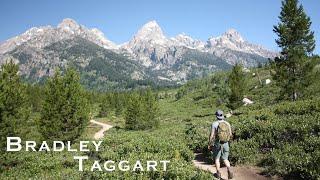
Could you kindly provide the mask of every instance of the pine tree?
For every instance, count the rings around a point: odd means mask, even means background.
[[[231,74],[229,75],[228,82],[229,88],[230,90],[228,107],[234,110],[235,109],[241,106],[242,100],[247,90],[247,79],[246,75],[243,71],[243,66],[239,64],[236,64],[233,68]]]
[[[103,99],[100,105],[99,117],[105,117],[109,114],[111,107],[109,99],[107,95],[106,94],[103,98]]]
[[[143,120],[145,125],[144,126],[145,129],[150,129],[158,126],[159,122],[158,117],[157,119],[158,113],[158,106],[156,96],[152,93],[151,89],[147,89],[143,97]]]
[[[156,97],[149,88],[148,90],[138,93],[133,93],[129,99],[128,104],[127,102],[125,117],[126,128],[132,130],[142,130],[151,129],[157,127],[159,123],[159,121],[157,117],[158,115],[158,105]]]
[[[44,99],[43,94],[44,94],[43,92],[44,88],[41,86],[37,84],[33,85],[34,84],[27,84],[26,87],[26,91],[28,104],[31,108],[33,112],[39,112],[41,111],[41,107],[43,99]]]
[[[281,12],[279,17],[280,21],[277,26],[274,26],[274,32],[278,35],[278,39],[276,39],[276,42],[281,49],[281,56],[275,59],[273,66],[274,71],[273,76],[277,83],[281,88],[281,95],[295,100],[300,96],[302,96],[304,90],[306,86],[310,85],[311,82],[309,78],[309,74],[312,70],[313,66],[310,62],[308,56],[310,56],[315,48],[314,32],[310,31],[311,22],[310,18],[306,15],[304,11],[303,6],[298,4],[298,0],[283,0],[282,3],[282,7]]]
[[[72,141],[81,135],[87,123],[88,119],[88,112],[87,101],[83,89],[80,84],[79,74],[69,68],[63,77],[58,70],[54,76],[47,81],[45,91],[45,98],[43,108],[41,114],[40,126],[40,130],[44,138],[48,141],[58,140],[65,141]]]
[[[222,73],[216,73],[212,79],[211,78],[211,83],[212,83],[214,87],[213,88],[216,93],[217,91],[218,98],[217,96],[216,103],[218,106],[225,103],[228,104],[228,99],[230,92],[228,91],[230,91],[227,81],[228,83],[228,77],[226,77],[226,75]]]
[[[141,129],[142,113],[142,107],[141,100],[140,96],[136,93],[135,93],[129,98],[125,116],[125,121],[126,129],[133,130],[137,130]]]
[[[115,103],[114,101],[115,105],[115,115],[119,117],[122,113],[123,109],[123,102],[122,104],[123,100],[122,97],[120,93],[115,93],[114,99],[115,97]]]
[[[0,151],[3,152],[5,151],[6,141],[6,137],[11,136],[16,136],[20,134],[19,127],[27,121],[26,107],[26,102],[25,87],[21,82],[19,77],[18,72],[19,67],[11,60],[9,62],[1,66],[0,79]]]

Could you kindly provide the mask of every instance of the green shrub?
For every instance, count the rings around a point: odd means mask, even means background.
[[[304,146],[297,144],[285,144],[281,149],[277,149],[272,152],[268,158],[269,172],[276,174],[279,174],[283,176],[287,179],[297,178],[306,179],[320,179],[320,173],[319,175],[320,169],[318,163],[320,159],[320,151],[318,150],[311,152],[306,152]],[[320,142],[320,139],[318,138],[317,142]]]
[[[273,106],[255,110],[243,108],[243,113],[236,118],[232,118],[231,123],[235,128],[235,142],[232,143],[231,150],[231,161],[236,164],[251,163],[256,163],[268,167],[268,171],[272,174],[278,174],[286,178],[319,179],[320,169],[317,163],[320,157],[319,155],[320,139],[320,122],[319,103],[315,98],[314,100],[306,100],[295,102],[286,102]]]
[[[282,103],[276,106],[275,113],[279,115],[301,115],[311,113],[320,112],[320,100],[318,99],[311,99],[313,100],[308,100],[292,102],[288,102]]]
[[[229,160],[230,160],[232,164],[243,164],[252,163],[256,162],[259,158],[259,156],[256,152],[258,151],[258,144],[254,139],[250,139],[248,140],[239,140],[231,142],[230,145],[231,150],[230,152],[230,156]]]
[[[205,152],[207,151],[208,137],[209,131],[204,128],[199,127],[195,125],[192,123],[188,123],[186,126],[186,130],[185,132],[186,136],[186,140],[188,147],[192,150],[196,152]]]

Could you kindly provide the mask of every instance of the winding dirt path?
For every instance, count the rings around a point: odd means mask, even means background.
[[[234,180],[261,180],[280,179],[278,178],[274,178],[266,177],[260,174],[261,170],[256,167],[244,166],[239,166],[235,167],[232,167],[232,171],[234,172]],[[201,153],[195,153],[195,159],[193,160],[193,164],[198,168],[212,173],[216,173],[216,170],[211,160],[207,157],[206,157]],[[99,131],[94,134],[94,139],[100,139],[104,137],[104,132],[108,130],[114,126],[93,120],[90,120],[91,123],[98,125],[102,127]],[[222,179],[227,179],[227,170],[224,166],[221,170],[222,175]]]
[[[102,127],[102,129],[101,129],[97,132],[94,134],[94,139],[99,139],[103,138],[104,134],[104,132],[108,130],[113,127],[113,126],[100,122],[94,120],[90,120],[91,123],[98,125]]]
[[[273,179],[275,178],[267,177],[266,177],[260,174],[261,172],[261,170],[256,167],[244,166],[235,166],[237,167],[232,167],[232,171],[234,172],[234,180],[268,180]],[[193,161],[194,165],[198,168],[203,170],[208,171],[214,174],[215,172],[216,174],[216,169],[211,160],[210,160],[201,153],[195,153],[195,158]],[[226,167],[222,167],[224,168],[221,168],[222,177],[223,179],[227,179],[227,171]]]

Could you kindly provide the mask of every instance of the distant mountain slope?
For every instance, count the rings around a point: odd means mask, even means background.
[[[167,38],[156,21],[152,21],[144,25],[134,36],[130,41],[121,45],[117,45],[106,38],[101,31],[95,28],[91,29],[79,24],[71,19],[65,19],[56,27],[47,26],[41,27],[35,27],[18,36],[9,39],[0,45],[0,64],[4,63],[7,58],[14,58],[20,65],[21,74],[28,80],[33,81],[40,81],[49,76],[53,75],[55,68],[65,69],[68,66],[74,66],[80,71],[82,78],[84,84],[90,88],[95,88],[103,90],[118,88],[125,88],[132,87],[136,83],[143,85],[150,82],[156,85],[174,85],[179,83],[183,83],[191,79],[205,76],[210,73],[220,70],[228,69],[234,64],[239,62],[247,66],[254,66],[260,63],[266,62],[268,58],[272,58],[278,54],[270,51],[269,51],[260,46],[252,44],[244,40],[238,32],[234,30],[230,30],[219,37],[211,38],[206,42],[196,40],[185,34],[180,34],[172,38]]]
[[[103,33],[99,30],[95,28],[89,29],[84,26],[79,24],[70,18],[66,18],[56,27],[47,26],[39,27],[34,27],[28,30],[22,34],[7,40],[0,45],[0,55],[10,51],[23,44],[26,43],[31,47],[37,48],[39,49],[56,42],[67,39],[71,39],[77,36],[88,40],[93,42],[98,45],[107,49],[115,49],[118,47],[114,43],[105,38]]]
[[[81,73],[83,83],[89,87],[104,90],[115,88],[124,88],[125,84],[133,81],[146,79],[144,72],[144,67],[122,55],[101,47],[92,42],[80,37],[74,37],[76,38],[63,40],[52,44],[41,49],[37,49],[26,45],[22,45],[9,53],[12,57],[19,59],[21,73],[28,79],[32,81],[40,81],[44,78],[53,74],[55,69],[59,68],[63,70],[68,66],[76,67]]]

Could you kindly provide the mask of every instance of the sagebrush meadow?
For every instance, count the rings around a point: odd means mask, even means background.
[[[173,37],[167,36],[156,21],[150,21],[139,29],[127,43],[117,44],[106,38],[100,29],[87,27],[70,18],[66,18],[57,26],[44,26],[34,27],[22,34],[0,43],[0,179],[176,179],[192,179],[196,180],[217,179],[212,150],[208,144],[212,123],[217,120],[217,109],[231,126],[232,136],[226,138],[230,146],[229,158],[235,179],[320,179],[320,58],[316,50],[318,32],[313,29],[312,23],[319,20],[311,18],[304,5],[311,2],[293,0],[283,0],[277,10],[278,18],[270,30],[276,35],[275,44],[279,51],[271,50],[247,41],[234,28],[216,37],[210,37],[207,41],[194,39],[184,33]],[[209,9],[202,8],[203,13]],[[223,178],[228,177],[222,173]],[[170,8],[166,12],[170,14]]]

